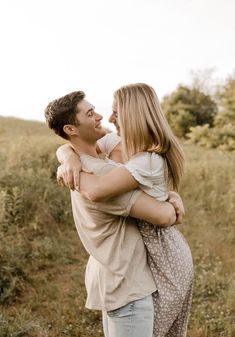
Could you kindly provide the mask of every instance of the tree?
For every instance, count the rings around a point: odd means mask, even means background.
[[[190,131],[187,135],[190,143],[196,143],[203,146],[217,148],[224,150],[235,151],[235,73],[233,76],[228,78],[226,82],[218,96],[220,100],[219,103],[219,111],[215,117],[214,123],[214,127],[210,128],[208,124],[203,126],[191,127]]]
[[[180,85],[172,94],[163,98],[162,106],[165,113],[170,124],[176,135],[180,137],[185,136],[189,132],[190,128],[199,125],[208,124],[210,127],[213,123],[214,118],[217,112],[217,105],[210,96],[205,94],[195,87],[191,89],[185,86]]]

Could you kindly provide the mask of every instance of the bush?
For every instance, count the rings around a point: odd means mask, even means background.
[[[235,151],[235,129],[233,125],[231,124],[224,125],[223,127],[219,127],[209,128],[209,124],[207,124],[203,126],[191,127],[190,129],[190,133],[187,134],[188,140],[187,142],[190,144],[197,144],[201,146],[204,146],[208,148],[217,148],[221,150],[234,151]]]

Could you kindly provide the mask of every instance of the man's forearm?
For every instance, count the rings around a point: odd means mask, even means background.
[[[164,226],[169,226],[175,223],[176,219],[175,209],[170,203],[158,201],[148,195],[142,192],[137,199],[132,207],[130,214],[133,217],[152,223],[153,225]]]

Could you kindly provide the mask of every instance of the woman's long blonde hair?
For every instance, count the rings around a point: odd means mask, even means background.
[[[164,158],[167,165],[167,178],[169,186],[175,190],[178,190],[181,178],[182,178],[184,165],[184,153],[178,141],[172,131],[162,110],[157,96],[153,88],[146,84],[140,83],[123,86],[114,93],[114,100],[118,114],[118,118],[120,126],[123,150],[127,158],[130,159],[134,154],[145,151],[150,152],[154,152],[160,155]]]

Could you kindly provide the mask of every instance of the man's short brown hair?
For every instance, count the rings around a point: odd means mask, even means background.
[[[85,93],[82,91],[76,91],[68,94],[60,98],[56,99],[49,103],[45,110],[45,116],[47,124],[49,128],[53,129],[55,133],[65,139],[68,139],[68,135],[64,132],[63,127],[68,124],[75,125],[79,125],[75,115],[78,113],[77,108],[77,104],[85,98]]]

